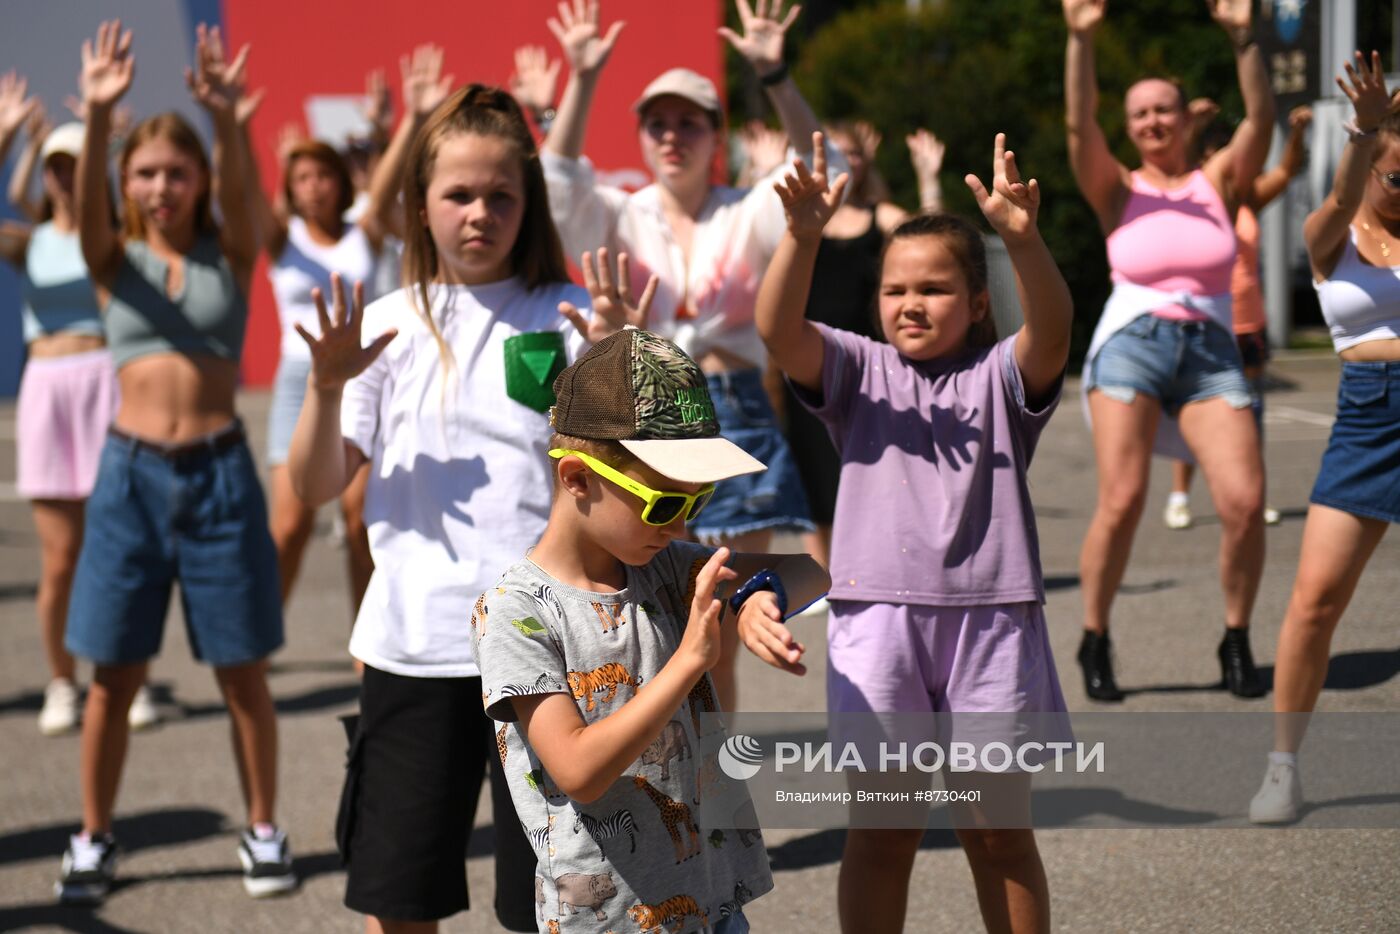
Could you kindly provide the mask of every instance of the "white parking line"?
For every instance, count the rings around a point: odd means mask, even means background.
[[[1266,404],[1265,413],[1265,423],[1271,423],[1275,421],[1285,422],[1295,422],[1327,428],[1331,427],[1334,421],[1333,416],[1285,405],[1275,404]]]

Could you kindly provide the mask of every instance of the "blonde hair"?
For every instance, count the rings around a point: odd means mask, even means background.
[[[510,254],[511,269],[531,291],[543,285],[570,281],[561,241],[550,214],[545,179],[533,137],[517,101],[501,89],[473,83],[448,96],[432,113],[412,141],[403,183],[405,222],[403,277],[414,307],[434,337],[444,369],[451,373],[455,358],[432,314],[430,287],[440,274],[439,252],[423,219],[427,204],[427,190],[434,171],[438,151],[445,138],[466,134],[495,137],[512,144],[520,158],[524,183],[524,217]]]

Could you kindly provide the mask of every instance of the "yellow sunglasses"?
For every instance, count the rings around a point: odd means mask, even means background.
[[[716,488],[714,484],[707,485],[695,493],[685,493],[655,490],[581,451],[566,449],[551,449],[548,456],[556,459],[571,455],[579,458],[598,475],[640,498],[645,504],[640,516],[644,523],[654,526],[667,526],[683,514],[687,522],[694,520],[709,502]]]

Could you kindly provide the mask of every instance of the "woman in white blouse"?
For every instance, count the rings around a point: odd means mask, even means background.
[[[589,110],[601,73],[623,26],[620,22],[601,32],[597,4],[575,0],[560,5],[560,18],[548,21],[572,70],[542,152],[552,214],[570,256],[601,245],[630,254],[634,293],[654,274],[660,279],[648,327],[678,342],[706,371],[723,434],[769,466],[764,474],[723,482],[693,533],[709,544],[724,544],[740,552],[766,552],[775,528],[812,530],[800,480],[763,386],[762,372],[767,356],[752,319],[756,292],[785,225],[781,203],[767,178],[747,191],[711,184],[715,158],[722,147],[724,118],[714,83],[688,69],[671,69],[649,83],[634,106],[639,118],[639,142],[654,183],[633,194],[599,184],[591,165],[581,157]],[[807,141],[822,127],[790,77],[783,61],[784,36],[799,12],[794,6],[783,16],[781,0],[759,0],[756,8],[737,0],[744,34],[719,31],[754,68],[790,140]],[[719,666],[712,673],[723,709],[735,709],[733,662],[738,638],[727,640]],[[833,176],[846,170],[845,160],[829,145],[827,156]]]

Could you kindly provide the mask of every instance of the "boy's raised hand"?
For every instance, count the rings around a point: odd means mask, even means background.
[[[650,308],[659,281],[656,275],[651,276],[639,300],[634,301],[631,285],[628,253],[618,253],[615,275],[609,259],[609,252],[605,246],[597,250],[596,261],[593,252],[584,252],[580,263],[585,285],[592,300],[592,315],[586,319],[577,307],[567,301],[558,303],[558,311],[571,321],[580,334],[591,343],[595,343],[628,326],[642,328],[646,326]]]
[[[775,183],[775,188],[782,202],[788,221],[788,231],[799,241],[819,240],[823,229],[840,204],[849,180],[849,173],[842,173],[832,185],[828,185],[826,157],[822,132],[813,132],[813,170],[809,171],[800,157],[794,161],[792,171],[782,180]]]
[[[993,167],[993,187],[990,193],[975,175],[969,174],[964,178],[986,219],[1000,237],[1008,243],[1037,238],[1036,221],[1040,200],[1040,188],[1035,178],[1023,183],[1013,154],[1005,149],[1006,135],[999,132],[995,137]]]
[[[313,337],[299,322],[294,327],[309,346],[312,358],[312,382],[318,389],[338,389],[365,370],[380,354],[397,333],[395,329],[384,332],[368,347],[361,347],[361,332],[363,312],[363,283],[356,281],[353,291],[353,304],[347,303],[342,277],[336,272],[332,277],[334,318],[327,311],[324,296],[319,289],[313,289],[312,295],[317,310],[321,332],[320,338]]]
[[[776,596],[772,592],[764,591],[752,595],[742,606],[738,620],[738,633],[745,646],[761,660],[772,666],[800,676],[806,674],[806,667],[800,660],[805,652],[805,646],[796,640],[791,631],[783,622]]]
[[[714,595],[720,582],[733,579],[737,576],[734,570],[725,566],[731,555],[729,548],[721,547],[714,552],[698,574],[688,621],[677,652],[688,654],[706,673],[718,663],[721,649],[720,623],[722,616],[723,602]]]

